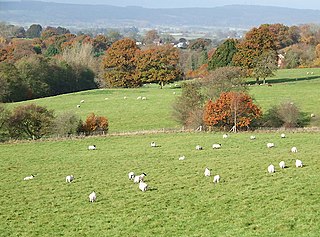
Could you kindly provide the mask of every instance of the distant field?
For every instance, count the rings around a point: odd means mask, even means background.
[[[94,112],[95,114],[108,117],[109,121],[109,132],[116,132],[161,129],[182,128],[172,117],[172,105],[175,99],[181,92],[181,88],[174,88],[174,85],[166,85],[162,90],[156,85],[148,85],[144,87],[136,89],[104,89],[87,91],[28,101],[19,103],[9,104],[8,107],[13,107],[19,104],[35,103],[55,110],[58,115],[66,111],[73,111],[84,120],[89,113]],[[266,81],[273,86],[251,86],[249,92],[256,99],[256,103],[260,105],[264,111],[281,102],[289,100],[295,102],[300,107],[302,111],[309,114],[313,113],[317,115],[312,120],[310,126],[320,126],[320,98],[319,94],[320,88],[320,68],[318,69],[301,69],[279,70],[276,76]],[[140,96],[145,96],[148,100],[136,100]],[[85,100],[85,103],[80,104],[80,100]],[[78,103],[81,107],[77,108]]]
[[[233,134],[227,139],[223,139],[220,133],[178,133],[170,134],[94,137],[78,140],[31,142],[12,144],[0,144],[1,156],[0,168],[1,172],[0,227],[1,236],[167,236],[269,236],[280,237],[284,236],[315,237],[319,236],[320,226],[320,192],[319,133],[288,133],[286,139],[281,139],[279,133],[256,133],[257,140],[249,140],[250,133]],[[127,177],[129,170],[138,173],[147,172],[146,181],[151,189],[143,194]],[[215,186],[212,182],[213,177],[208,178],[203,175],[205,167],[211,168],[214,175],[219,174],[222,178],[220,183]],[[94,189],[97,193],[97,203],[89,203],[88,196]],[[295,158],[304,161],[305,167],[299,169],[294,167]],[[75,183],[65,184],[65,175],[74,174]],[[267,166],[271,163],[276,166],[276,174],[267,174]],[[277,164],[283,159],[289,167],[281,171]],[[222,150],[213,150],[210,146],[214,143],[222,143]],[[23,182],[23,177],[32,174],[37,176],[32,180]],[[98,149],[94,151],[87,151],[87,145],[96,144]],[[276,147],[272,149],[266,148],[266,142],[274,142]],[[156,141],[160,147],[150,148],[150,141]],[[204,151],[195,151],[196,144],[204,146]],[[297,146],[298,153],[290,153],[291,146]],[[186,161],[177,160],[180,155],[186,155]]]

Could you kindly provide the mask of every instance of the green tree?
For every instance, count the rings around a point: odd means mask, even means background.
[[[18,70],[14,65],[14,64],[3,62],[0,65],[0,101],[5,102],[10,102],[19,101],[27,99],[28,87],[26,81],[21,78]]]
[[[257,58],[256,66],[253,70],[253,75],[256,79],[257,82],[259,82],[259,78],[262,78],[263,80],[264,85],[265,83],[265,79],[268,77],[274,76],[274,73],[277,69],[277,60],[276,62],[277,56],[274,51],[269,51],[271,52],[265,51],[267,52],[262,53],[258,59]]]
[[[229,39],[225,41],[216,49],[208,63],[208,68],[209,70],[213,70],[219,67],[233,66],[232,65],[232,60],[234,55],[237,51],[236,44],[237,46],[237,40],[233,39]]]
[[[48,110],[44,107],[38,106],[34,104],[24,105],[16,107],[9,118],[9,133],[12,138],[21,138],[38,139],[44,136],[44,135],[48,135],[51,131],[54,118],[53,110]]]

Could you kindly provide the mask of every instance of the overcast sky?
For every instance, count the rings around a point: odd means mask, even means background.
[[[315,9],[320,10],[320,0],[43,0],[41,1],[52,2],[68,3],[81,4],[101,4],[119,6],[140,6],[148,8],[168,8],[191,7],[213,7],[234,4],[258,5],[286,7],[304,9]],[[0,0],[0,2],[5,1],[18,1],[16,0]]]

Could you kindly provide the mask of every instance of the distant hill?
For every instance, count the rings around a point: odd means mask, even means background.
[[[22,1],[20,2],[0,2],[0,21],[23,25],[29,25],[33,23],[38,23],[44,26],[49,25],[53,26],[76,27],[119,27],[130,26],[143,27],[170,26],[175,27],[190,26],[250,28],[265,23],[282,23],[288,25],[296,25],[308,23],[320,23],[320,10],[306,10],[276,7],[245,5],[229,5],[220,7],[208,8],[184,8],[162,9],[151,9],[140,7],[119,7],[107,5],[66,4],[60,3],[33,1]]]

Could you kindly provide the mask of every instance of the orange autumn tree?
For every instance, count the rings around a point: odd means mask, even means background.
[[[208,101],[205,106],[204,118],[204,122],[207,126],[211,127],[217,127],[231,130],[235,132],[239,129],[247,128],[251,124],[253,120],[260,118],[262,116],[262,112],[258,106],[254,104],[252,98],[248,95],[242,92],[223,92],[218,99],[214,102],[211,100]]]
[[[108,120],[107,118],[102,116],[98,116],[93,113],[92,113],[87,116],[86,120],[83,125],[83,129],[86,135],[99,134],[103,134],[107,132],[108,130]]]

